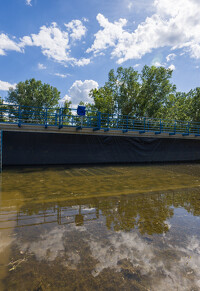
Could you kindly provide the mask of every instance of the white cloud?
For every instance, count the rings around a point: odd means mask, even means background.
[[[66,77],[70,76],[70,74],[66,74],[56,73],[54,75],[62,78],[66,78]]]
[[[127,23],[126,19],[121,19],[117,22],[111,23],[101,14],[97,14],[97,19],[102,29],[95,34],[95,39],[93,45],[86,51],[96,54],[109,47],[112,48],[111,56],[117,58],[117,63],[122,63],[127,60],[132,59],[139,59],[146,54],[152,52],[153,49],[164,47],[168,47],[172,50],[179,49],[184,49],[189,53],[191,57],[198,59],[200,58],[200,20],[199,16],[200,6],[200,1],[190,0],[154,0],[154,5],[155,13],[149,17],[146,18],[144,22],[140,23],[136,29],[132,33],[124,29],[124,28]]]
[[[128,8],[130,11],[133,6],[133,3],[131,2],[129,2],[127,8],[128,6]]]
[[[159,62],[157,61],[152,64],[153,65],[156,67],[159,67],[163,65]]]
[[[63,98],[59,100],[59,103],[61,107],[64,106],[65,101],[71,101],[71,97],[70,96],[66,94]]]
[[[6,52],[5,51],[9,50],[18,51],[16,52],[21,52],[21,49],[19,45],[14,41],[9,38],[6,34],[2,33],[1,35],[0,33],[0,55],[6,55]]]
[[[70,37],[74,43],[75,40],[80,40],[85,34],[84,26],[82,24],[80,20],[74,20],[69,23],[64,25],[71,31],[70,35],[68,31],[62,30],[58,27],[57,23],[53,22],[49,27],[45,26],[45,25],[41,27],[38,34],[31,34],[31,36],[25,36],[21,39],[20,48],[24,48],[27,46],[33,46],[40,47],[44,55],[52,59],[57,62],[64,64],[66,66],[69,64],[73,65],[82,66],[86,65],[90,63],[90,58],[85,58],[77,59],[71,56],[71,48]]]
[[[69,94],[64,97],[69,98],[70,95],[70,99],[72,102],[74,107],[75,106],[76,106],[82,101],[86,103],[92,103],[92,101],[93,101],[91,97],[89,97],[89,93],[91,89],[98,88],[98,84],[96,81],[92,80],[87,80],[83,81],[79,80],[76,80],[71,87],[68,92],[68,93]]]
[[[176,69],[175,65],[172,64],[167,68],[174,71]]]
[[[32,34],[31,37],[25,36],[27,37],[22,38],[22,46],[36,46],[41,47],[42,51],[44,55],[57,61],[60,62],[64,61],[67,62],[71,59],[69,55],[69,40],[68,33],[59,29],[56,23],[52,23],[50,27],[42,26],[38,34]]]
[[[177,54],[172,53],[168,55],[167,56],[166,58],[167,62],[168,62],[175,59],[176,55]]]
[[[119,19],[119,21],[118,22],[110,23],[107,18],[105,18],[102,14],[98,14],[96,18],[99,23],[102,28],[103,26],[103,30],[99,30],[95,35],[95,40],[91,48],[87,49],[87,52],[93,52],[96,54],[108,48],[109,47],[115,47],[117,44],[117,42],[120,38],[123,39],[123,34],[124,32],[123,27],[127,24],[127,20],[125,19]]]
[[[81,19],[85,22],[89,22],[88,18],[84,17]]]
[[[85,26],[84,26],[80,20],[73,20],[67,24],[65,24],[65,25],[70,33],[70,38],[71,36],[72,40],[79,40],[84,36],[85,36],[87,30]]]
[[[88,58],[82,58],[78,60],[75,60],[74,58],[74,63],[73,61],[74,65],[80,66],[84,66],[87,65],[92,61]]]
[[[31,6],[32,6],[31,1],[33,0],[26,0],[26,5]]]
[[[11,88],[15,88],[16,86],[16,84],[10,84],[9,82],[1,81],[0,79],[0,90],[4,91],[8,91],[10,87]]]
[[[136,68],[140,66],[140,64],[136,64],[132,67]]]
[[[38,63],[38,69],[43,70],[45,70],[47,68],[44,64]]]

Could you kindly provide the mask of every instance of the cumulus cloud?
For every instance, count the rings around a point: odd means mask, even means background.
[[[79,40],[84,36],[85,36],[87,30],[85,26],[84,26],[80,20],[73,20],[67,24],[65,24],[65,25],[70,33],[70,38],[71,36],[72,40]]]
[[[0,90],[3,91],[8,91],[10,87],[11,88],[15,88],[16,86],[16,84],[10,84],[9,82],[1,81],[0,79]]]
[[[76,80],[72,85],[68,91],[68,95],[67,93],[60,101],[60,105],[62,106],[66,100],[71,101],[73,106],[74,107],[75,107],[82,101],[85,103],[92,103],[93,101],[93,99],[89,97],[89,93],[91,89],[98,88],[98,86],[99,86],[97,82],[93,80],[87,80],[83,81],[79,80]]]
[[[46,68],[46,66],[44,64],[38,63],[38,69],[43,70],[47,69]]]
[[[2,33],[1,35],[0,33],[0,55],[6,55],[6,51],[9,50],[17,51],[18,52],[22,52],[20,47],[16,42],[9,38],[6,34]]]
[[[46,26],[42,26],[38,34],[32,34],[31,37],[25,36],[27,37],[22,38],[22,42],[21,44],[23,47],[28,46],[36,46],[41,47],[42,53],[48,57],[53,59],[59,62],[65,61],[67,62],[71,59],[69,55],[69,40],[68,33],[59,29],[56,23],[52,23],[52,25],[48,27]]]
[[[88,58],[82,58],[78,60],[76,59],[75,58],[73,63],[75,63],[73,64],[79,66],[83,66],[87,65],[92,61]]]
[[[193,0],[154,0],[155,13],[151,16],[146,18],[144,22],[140,23],[136,29],[132,33],[124,28],[127,23],[127,19],[121,19],[112,23],[101,14],[97,14],[97,20],[102,28],[96,33],[94,42],[87,52],[93,52],[94,55],[108,48],[112,48],[111,56],[117,58],[117,63],[122,63],[127,60],[134,59],[139,59],[146,54],[152,52],[153,49],[164,47],[168,47],[172,50],[179,49],[184,49],[189,53],[191,57],[198,59],[200,58],[200,20],[199,16],[200,6],[200,2]]]
[[[66,100],[72,102],[72,106],[75,107],[77,107],[80,102],[82,101],[85,103],[93,103],[93,99],[89,96],[90,91],[93,89],[98,88],[98,86],[99,86],[97,82],[93,80],[87,80],[83,81],[79,80],[76,80],[72,85],[68,91],[68,92],[59,102],[61,106],[63,106]]]
[[[86,58],[77,59],[71,56],[71,48],[72,44],[70,40],[74,42],[75,40],[79,40],[86,34],[86,29],[83,25],[81,21],[77,20],[74,20],[69,23],[65,25],[68,31],[62,30],[58,27],[57,23],[53,22],[50,26],[42,26],[38,34],[32,34],[29,36],[25,36],[21,38],[20,47],[24,49],[27,46],[33,46],[40,47],[44,55],[52,59],[57,62],[61,63],[67,66],[69,64],[78,66],[82,66],[86,65],[90,63],[90,59]]]
[[[71,100],[74,106],[76,106],[82,101],[86,103],[92,103],[92,101],[93,101],[91,97],[89,97],[89,93],[91,89],[98,88],[98,84],[96,81],[92,80],[87,80],[83,81],[79,80],[76,80],[70,88],[68,92],[69,97],[70,95],[70,100]]]
[[[66,100],[67,101],[71,101],[71,97],[70,96],[66,94],[63,98],[59,100],[59,103],[61,107],[64,106]]]
[[[87,52],[93,52],[96,54],[108,48],[109,47],[114,47],[118,44],[117,43],[120,38],[123,39],[123,34],[124,32],[123,27],[127,24],[127,20],[125,19],[121,19],[117,22],[112,23],[108,21],[108,19],[103,16],[103,15],[99,13],[96,18],[100,25],[103,29],[98,31],[95,35],[95,40],[91,48],[87,49]]]
[[[167,68],[174,71],[176,69],[175,65],[172,64]]]
[[[154,61],[152,65],[156,67],[159,67],[163,65],[158,61],[155,61],[155,63]]]

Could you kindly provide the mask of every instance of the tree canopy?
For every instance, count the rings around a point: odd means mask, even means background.
[[[103,86],[98,89],[91,90],[90,95],[93,100],[93,104],[87,104],[90,108],[106,113],[118,115],[141,116],[141,117],[146,116],[152,118],[172,119],[190,121],[188,120],[200,122],[200,87],[195,88],[194,90],[190,90],[188,93],[176,91],[176,85],[171,82],[173,72],[171,69],[167,69],[163,67],[147,66],[145,65],[140,73],[131,67],[128,68],[118,67],[116,73],[112,68],[108,75],[108,79]]]
[[[41,81],[37,81],[33,78],[29,80],[27,80],[24,82],[20,82],[17,84],[15,89],[11,88],[9,89],[8,94],[6,101],[13,104],[18,104],[24,106],[44,107],[48,108],[49,107],[53,107],[57,105],[60,97],[60,93],[56,88],[44,83],[44,85]]]

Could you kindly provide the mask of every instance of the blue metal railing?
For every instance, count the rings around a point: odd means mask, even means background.
[[[8,104],[0,104],[0,123],[15,124],[20,127],[24,124],[35,125],[43,125],[45,128],[54,126],[59,128],[68,127],[76,127],[78,130],[84,128],[91,128],[95,131],[101,129],[105,131],[114,130],[120,130],[125,133],[131,131],[135,131],[141,134],[147,132],[153,132],[157,135],[163,133],[167,133],[170,135],[181,134],[184,136],[192,134],[196,136],[200,136],[200,123],[196,122],[192,122],[171,120],[160,119],[144,117],[136,117],[124,115],[107,114],[96,111],[86,110],[86,116],[81,116],[77,115],[77,109],[69,108],[53,108],[33,107]]]

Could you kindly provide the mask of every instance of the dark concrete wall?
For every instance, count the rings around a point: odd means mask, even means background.
[[[3,165],[37,165],[60,164],[73,164],[96,163],[123,163],[154,162],[200,161],[200,141],[196,140],[169,138],[163,138],[131,137],[113,136],[69,134],[40,133],[22,132],[9,132],[3,131]]]

